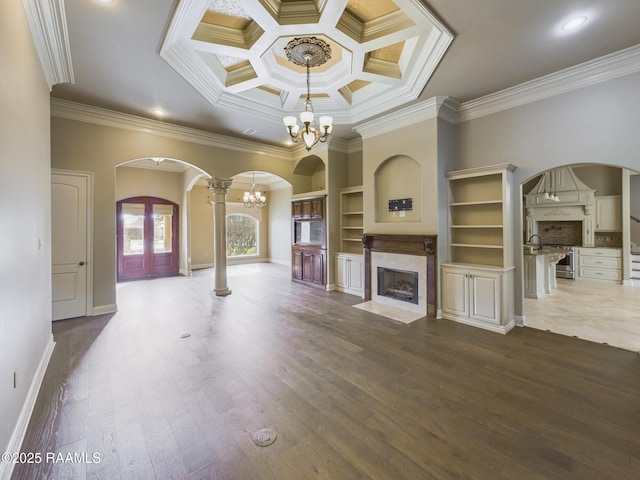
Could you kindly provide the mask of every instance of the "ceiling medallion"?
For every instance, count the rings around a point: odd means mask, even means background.
[[[323,65],[331,58],[331,49],[329,45],[322,40],[315,37],[299,37],[292,40],[286,45],[285,49],[286,55],[288,60],[297,65],[305,67],[307,66],[312,67]]]
[[[292,139],[295,143],[301,137],[308,152],[319,141],[324,144],[331,132],[333,119],[329,116],[322,116],[317,122],[310,97],[310,67],[321,66],[331,58],[331,47],[325,42],[315,37],[299,37],[292,40],[286,45],[285,50],[288,60],[297,65],[306,67],[306,79],[307,93],[304,112],[299,113],[300,119],[303,125],[299,127],[295,116],[287,116],[282,119]]]

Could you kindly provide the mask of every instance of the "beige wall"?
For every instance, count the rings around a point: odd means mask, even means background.
[[[269,202],[268,206],[269,210],[270,225],[269,234],[269,257],[272,262],[283,264],[290,265],[291,261],[291,202],[292,188],[286,188],[269,192]]]
[[[183,190],[182,173],[142,168],[138,168],[123,166],[116,167],[116,201],[137,196],[149,196],[161,198],[176,203],[182,208],[183,194]]]
[[[429,234],[438,234],[438,170],[437,119],[429,119],[409,127],[364,139],[363,148],[364,225],[364,233]],[[390,196],[394,197],[404,192],[408,193],[398,198],[414,197],[413,210],[409,219],[400,217],[391,217],[386,210]],[[394,158],[403,158],[402,162],[390,164],[392,171],[386,172],[376,181],[376,174],[386,161]],[[413,176],[409,178],[402,169],[402,165],[415,162],[418,179]],[[381,210],[377,216],[374,205]],[[381,192],[382,196],[376,198],[376,191]]]
[[[190,212],[191,252],[190,250],[192,268],[204,268],[213,266],[214,262],[214,257],[213,244],[214,240],[213,227],[213,209],[212,205],[213,195],[207,186],[196,185],[191,189],[190,204],[191,205]]]
[[[49,90],[32,41],[21,2],[13,0],[0,2],[0,103],[0,230],[4,233],[0,238],[0,451],[18,452],[20,445],[9,442],[22,440],[17,436],[12,437],[21,414],[28,405],[27,399],[30,387],[35,378],[39,364],[52,342],[51,327],[51,196],[49,112]],[[10,465],[0,462],[0,478],[9,473]],[[16,371],[18,380],[17,386],[13,389],[13,375]]]
[[[258,153],[258,147],[255,153],[231,150],[144,133],[53,117],[51,121],[51,162],[53,167],[94,172],[94,253],[94,307],[116,304],[115,277],[115,218],[114,211],[116,186],[115,181],[115,167],[132,159],[154,157],[162,157],[180,160],[199,168],[213,177],[230,178],[241,172],[258,170],[272,172],[293,184],[296,180],[292,172],[292,162]]]

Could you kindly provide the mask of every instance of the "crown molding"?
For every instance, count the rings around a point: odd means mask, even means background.
[[[23,6],[37,53],[50,91],[54,85],[61,83],[74,83],[74,79],[64,5],[64,0],[22,0]]]
[[[640,44],[620,51],[523,83],[461,104],[459,112],[461,122],[488,115],[578,89],[638,72],[640,71]]]
[[[353,130],[358,133],[365,139],[412,125],[419,122],[438,117],[441,109],[442,105],[446,105],[446,112],[445,119],[452,117],[451,109],[456,107],[456,103],[448,97],[433,97],[422,102],[414,104],[400,109],[367,122],[361,123],[355,126]]]
[[[167,138],[232,150],[263,155],[289,161],[294,161],[293,152],[289,149],[259,143],[176,125],[123,113],[60,99],[51,98],[51,116],[104,126],[128,130],[141,133],[152,134]]]

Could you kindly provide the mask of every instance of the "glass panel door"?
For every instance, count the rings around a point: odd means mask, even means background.
[[[122,214],[124,245],[124,255],[129,255],[144,254],[144,239],[145,241],[144,229],[145,203],[124,203],[122,206]]]
[[[177,275],[179,270],[178,225],[178,206],[166,200],[154,197],[134,197],[117,202],[118,248],[118,280],[123,280],[172,275]]]

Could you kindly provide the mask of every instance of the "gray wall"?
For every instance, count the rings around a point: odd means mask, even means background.
[[[522,205],[520,184],[545,170],[563,165],[578,164],[600,164],[623,167],[637,170],[640,166],[640,138],[638,134],[637,107],[640,103],[640,74],[636,73],[595,85],[461,123],[455,126],[454,142],[456,153],[451,170],[506,163],[513,163],[518,168],[514,173],[515,188],[513,197],[515,214],[513,229],[516,264],[519,271],[516,275],[516,298],[515,307],[516,315],[522,315],[522,276],[521,259]]]
[[[10,444],[16,425],[25,428],[28,421],[29,400],[36,400],[39,374],[43,374],[53,341],[51,331],[51,220],[50,129],[49,90],[31,38],[22,4],[18,1],[2,1],[0,5],[0,105],[0,229],[3,233],[0,237],[0,452],[19,452],[19,444]],[[0,477],[4,478],[10,468],[8,464],[0,462]],[[13,386],[13,372],[17,373],[17,387]]]

